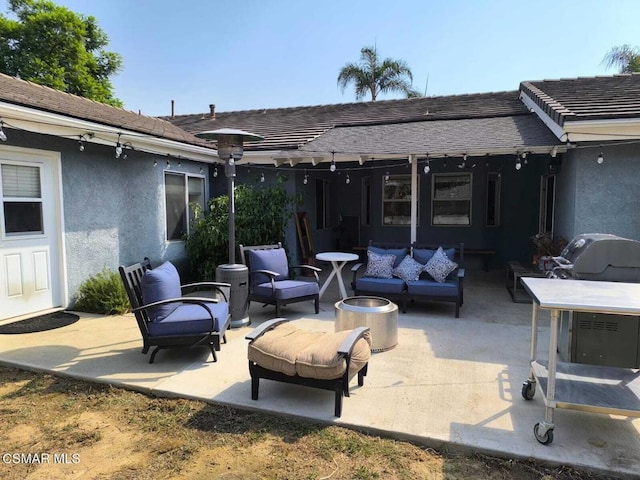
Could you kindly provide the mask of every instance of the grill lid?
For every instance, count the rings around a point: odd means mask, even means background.
[[[578,235],[566,246],[561,255],[573,264],[571,272],[572,276],[577,279],[611,281],[640,282],[640,242],[610,234],[593,233]]]

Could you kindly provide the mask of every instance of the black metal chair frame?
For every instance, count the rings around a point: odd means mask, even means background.
[[[142,354],[147,354],[150,347],[155,347],[148,362],[152,364],[159,350],[173,348],[189,348],[199,346],[206,346],[211,350],[214,362],[218,361],[216,351],[220,351],[221,340],[226,344],[226,331],[229,327],[230,321],[230,316],[220,320],[220,330],[215,330],[215,317],[206,304],[211,303],[217,303],[219,299],[193,296],[184,296],[185,292],[191,289],[195,291],[200,290],[218,291],[227,302],[226,293],[221,288],[230,288],[230,284],[219,282],[200,282],[181,285],[183,296],[179,298],[170,299],[147,304],[143,303],[141,284],[145,271],[152,268],[150,261],[146,256],[143,261],[129,266],[120,266],[119,271],[132,307],[135,317],[143,339],[143,345]],[[188,303],[200,305],[207,311],[211,319],[211,329],[205,333],[177,335],[169,335],[155,336],[150,334],[148,325],[151,321],[146,310],[152,307],[173,303]]]
[[[343,341],[343,342],[336,352],[345,358],[346,368],[343,376],[333,379],[318,379],[303,377],[296,375],[288,375],[262,367],[255,362],[249,361],[249,369],[251,377],[251,400],[258,400],[260,379],[265,379],[333,391],[335,395],[335,404],[334,413],[336,417],[341,417],[343,397],[349,397],[349,370],[351,355],[356,342],[369,331],[369,327],[360,327],[353,330]],[[281,318],[278,318],[265,322],[244,337],[252,342],[268,331],[289,320]],[[359,386],[364,386],[364,378],[367,374],[368,362],[357,373]]]
[[[275,298],[275,284],[279,275],[278,273],[267,270],[254,270],[252,271],[247,252],[249,250],[265,250],[283,248],[280,242],[278,244],[251,246],[240,245],[240,254],[242,263],[249,268],[249,275],[257,273],[266,275],[270,279],[272,290],[272,295],[268,296],[264,295],[254,294],[251,285],[249,288],[249,302],[254,301],[262,303],[265,305],[274,305],[276,309],[275,316],[280,317],[282,306],[303,301],[314,300],[315,314],[319,314],[319,294],[308,295],[286,299],[279,299]],[[292,266],[288,266],[291,278],[295,278],[294,270],[299,268],[301,272],[304,271],[312,272],[316,282],[319,284],[319,278],[318,273],[322,271],[320,268],[309,265],[296,265]]]

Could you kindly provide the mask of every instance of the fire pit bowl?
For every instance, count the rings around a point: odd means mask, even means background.
[[[348,330],[364,326],[370,328],[371,342],[371,352],[382,352],[394,348],[398,342],[398,305],[384,298],[371,296],[355,296],[346,298],[335,303],[335,331]]]

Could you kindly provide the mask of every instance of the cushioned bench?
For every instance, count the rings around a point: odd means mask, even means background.
[[[355,295],[375,295],[384,297],[396,302],[401,306],[402,312],[405,314],[408,301],[428,301],[449,302],[455,304],[455,317],[459,318],[459,310],[463,303],[463,283],[465,272],[463,267],[464,255],[464,244],[443,247],[438,246],[414,244],[410,247],[394,244],[372,244],[367,249],[367,263],[356,264],[352,269],[353,275],[352,287]],[[363,274],[361,271],[366,264],[366,269]]]
[[[349,397],[349,380],[357,374],[359,386],[363,385],[371,352],[370,348],[369,329],[365,327],[333,333],[316,332],[300,329],[289,323],[286,319],[278,318],[266,322],[255,329],[244,338],[249,339],[248,352],[249,368],[252,381],[252,399],[257,401],[259,390],[259,379],[266,379],[335,391],[335,416],[341,417],[343,395]]]

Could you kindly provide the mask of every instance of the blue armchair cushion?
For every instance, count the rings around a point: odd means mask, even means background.
[[[413,249],[413,256],[416,261],[424,265],[428,263],[436,252],[438,250],[430,249]],[[454,261],[455,252],[455,248],[450,248],[443,251],[450,260]]]
[[[407,248],[390,249],[386,249],[378,247],[369,246],[367,252],[373,252],[379,255],[394,255],[394,261],[393,266],[394,268],[398,266],[404,258],[408,252]]]
[[[279,274],[275,281],[280,281],[289,279],[289,271],[285,248],[273,248],[275,249],[253,250],[249,250],[248,253],[249,266],[251,271],[260,270],[268,270],[273,271]],[[270,282],[270,278],[264,274],[257,274],[251,273],[251,286],[259,285],[266,282]]]
[[[280,300],[285,300],[318,294],[319,292],[319,287],[317,282],[307,281],[285,280],[281,281],[275,282],[275,292],[272,288],[271,282],[267,282],[253,287],[253,294],[274,298]]]
[[[440,283],[442,283],[446,280],[448,275],[454,271],[458,266],[458,264],[449,259],[441,247],[440,246],[433,256],[424,267],[424,270],[435,280]]]
[[[382,297],[385,294],[399,294],[403,292],[406,286],[404,280],[397,278],[384,279],[380,278],[362,276],[356,280],[356,291],[363,292],[380,293]]]
[[[175,267],[172,263],[167,261],[155,269],[150,269],[146,270],[142,279],[141,284],[143,303],[148,304],[163,300],[182,297],[180,279],[179,274]],[[176,309],[178,304],[176,303],[152,307],[147,310],[147,315],[152,322],[160,321],[169,315]]]
[[[367,267],[364,275],[369,277],[391,279],[395,260],[396,257],[392,254],[378,254],[370,250],[367,253],[368,258]]]
[[[424,265],[420,264],[410,256],[406,255],[399,265],[392,270],[393,276],[400,278],[406,282],[415,281],[419,279],[420,274],[423,270]]]
[[[228,302],[211,303],[205,303],[211,311],[214,317],[213,324],[208,311],[202,306],[197,304],[181,303],[167,316],[161,320],[149,324],[149,333],[153,336],[164,336],[198,334],[203,334],[213,331],[220,331],[221,326],[225,326],[228,316]]]

